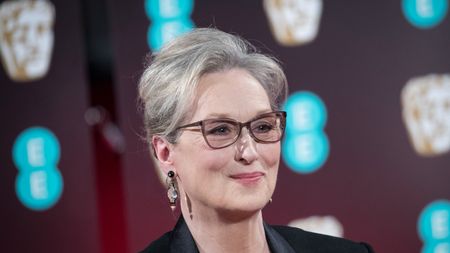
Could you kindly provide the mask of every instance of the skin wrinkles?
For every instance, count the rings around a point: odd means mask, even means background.
[[[230,210],[243,209],[249,211],[259,210],[263,207],[272,194],[275,186],[276,175],[279,159],[279,150],[279,143],[271,144],[261,144],[254,141],[249,134],[247,129],[243,127],[241,136],[236,143],[226,148],[213,150],[208,146],[198,132],[185,131],[180,135],[177,145],[174,145],[174,158],[181,158],[174,160],[179,176],[183,181],[182,187],[190,196],[194,212],[196,207]],[[269,100],[262,86],[244,70],[230,70],[232,71],[209,74],[201,78],[196,101],[196,109],[190,122],[194,122],[216,116],[231,118],[243,122],[247,121],[264,112],[271,111]],[[263,171],[267,173],[262,181],[264,181],[258,189],[242,187],[228,178],[233,173],[251,172],[256,170]],[[236,76],[242,77],[242,81],[236,84]],[[271,159],[260,159],[261,154]],[[185,166],[187,161],[191,166]],[[242,196],[242,201],[236,196]],[[200,140],[201,144],[197,145]]]
[[[168,144],[164,140],[153,141],[160,154],[166,154],[160,161],[165,174],[169,170],[175,170],[177,174],[181,210],[188,226],[195,239],[200,252],[239,252],[243,249],[253,251],[267,248],[262,219],[261,210],[268,202],[272,195],[275,188],[280,156],[280,142],[263,144],[255,142],[245,126],[240,137],[233,145],[220,149],[213,149],[208,146],[199,131],[183,130],[175,144]],[[193,113],[191,118],[186,124],[210,118],[229,118],[242,122],[246,122],[263,113],[272,111],[269,99],[262,85],[247,72],[241,69],[233,69],[204,75],[200,80],[193,106]],[[235,179],[240,175],[248,173],[262,174],[255,182],[248,183]]]

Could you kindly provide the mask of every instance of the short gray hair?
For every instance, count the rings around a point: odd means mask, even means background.
[[[245,69],[260,83],[267,93],[273,110],[279,110],[287,95],[287,83],[285,75],[276,59],[259,53],[255,47],[245,40],[237,36],[226,33],[213,28],[198,28],[173,40],[167,44],[158,52],[152,54],[148,59],[145,69],[139,82],[138,88],[144,116],[144,122],[148,142],[154,134],[164,137],[171,143],[175,143],[178,136],[176,128],[191,116],[192,105],[199,80],[205,74],[218,72],[235,68]]]

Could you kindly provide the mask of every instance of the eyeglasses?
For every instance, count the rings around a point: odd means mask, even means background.
[[[200,126],[204,138],[209,147],[215,149],[219,149],[227,147],[235,143],[240,136],[243,127],[247,127],[251,137],[258,143],[274,143],[280,141],[284,133],[286,121],[286,112],[282,111],[276,111],[262,114],[249,121],[242,123],[232,119],[227,118],[207,119],[178,127],[176,130],[191,127]]]

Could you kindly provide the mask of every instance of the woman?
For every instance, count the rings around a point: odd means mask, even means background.
[[[280,141],[284,133],[286,113],[279,110],[287,95],[287,83],[284,73],[275,60],[259,53],[247,42],[235,36],[210,28],[196,30],[174,40],[153,56],[152,63],[145,70],[139,84],[139,94],[144,106],[145,127],[159,167],[167,177],[169,205],[174,209],[178,204],[182,214],[173,231],[167,233],[142,252],[337,252],[354,253],[372,252],[369,246],[341,239],[311,233],[295,228],[269,226],[263,222],[261,210],[270,201],[275,187],[280,159]]]

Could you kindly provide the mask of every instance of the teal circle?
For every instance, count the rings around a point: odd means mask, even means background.
[[[147,38],[150,48],[154,51],[159,51],[164,44],[177,37],[192,30],[194,26],[193,22],[189,19],[178,19],[165,22],[155,22],[150,26],[147,34]]]
[[[436,200],[431,203],[424,208],[419,217],[418,224],[418,232],[423,241],[426,242],[448,240],[450,240],[450,202],[446,200]]]
[[[431,28],[437,25],[445,19],[448,9],[448,0],[402,0],[402,6],[403,12],[407,20],[413,25],[419,28],[424,29]]]
[[[25,130],[17,137],[13,146],[13,160],[17,168],[22,171],[51,167],[55,167],[59,160],[60,156],[60,146],[56,136],[47,128],[39,127],[32,127]]]
[[[61,175],[57,168],[52,169],[41,169],[19,173],[18,177],[16,179],[16,194],[23,205],[32,210],[39,211],[43,211],[48,209],[55,205],[61,196],[63,188],[63,180]]]
[[[421,253],[450,253],[450,240],[448,241],[440,241],[426,242],[423,247]]]
[[[327,117],[327,111],[324,103],[321,98],[312,92],[306,91],[302,91],[300,92],[296,92],[289,96],[284,106],[284,109],[287,113],[286,132],[295,133],[300,133],[309,131],[314,130],[319,130],[323,129],[326,123]]]
[[[180,18],[185,18],[189,17],[192,13],[194,4],[194,0],[146,0],[144,4],[145,4],[145,10],[148,17],[154,21],[158,21],[175,19]]]
[[[293,171],[302,174],[307,174],[312,173],[321,168],[328,158],[329,152],[329,144],[327,136],[323,131],[318,130],[297,134],[287,134],[284,139],[282,145],[282,153],[285,164]]]

